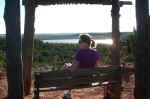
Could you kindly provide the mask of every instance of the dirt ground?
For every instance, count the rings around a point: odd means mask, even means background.
[[[92,88],[86,88],[82,89],[72,90],[72,95],[73,99],[103,99],[103,87],[96,87]],[[122,84],[123,89],[121,95],[121,99],[133,99],[133,95],[134,81],[134,73],[131,73],[130,71],[126,71],[129,72],[123,77]],[[46,92],[40,93],[40,99],[61,99],[61,98],[63,95],[65,91],[55,91],[51,92]],[[2,99],[7,96],[7,81],[5,77],[2,77],[2,79],[0,79],[0,99]],[[32,94],[28,96],[25,96],[25,99],[33,99],[33,92],[32,90]],[[4,69],[0,69],[0,74],[5,73],[5,70]],[[132,68],[133,68],[133,64],[127,64],[127,67]]]

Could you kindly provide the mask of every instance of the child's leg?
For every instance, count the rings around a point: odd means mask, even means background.
[[[69,92],[71,93],[72,90],[70,88]]]
[[[107,95],[107,90],[108,88],[107,87],[109,86],[105,85],[104,86],[104,97],[108,96]]]
[[[61,98],[64,99],[72,99],[72,97],[71,90],[68,90],[68,92],[65,92],[63,97]]]

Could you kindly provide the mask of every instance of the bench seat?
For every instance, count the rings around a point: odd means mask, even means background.
[[[121,83],[122,82],[117,80],[121,75],[121,70],[120,66],[112,66],[108,65],[110,66],[104,66],[92,68],[84,69],[79,69],[73,72],[71,72],[68,70],[58,70],[54,71],[40,72],[35,72],[34,75],[35,79],[34,86],[34,99],[39,99],[39,92],[51,91],[62,90],[75,89],[86,88],[100,86],[111,84]]]

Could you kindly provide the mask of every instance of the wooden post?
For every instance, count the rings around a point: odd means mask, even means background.
[[[24,4],[25,6],[25,27],[24,31],[23,46],[23,58],[24,74],[24,87],[25,95],[29,95],[31,92],[31,86],[32,82],[31,73],[32,67],[33,55],[34,39],[34,32],[35,32],[34,28],[35,12],[35,7],[37,7],[33,4],[32,4],[31,0],[25,0]]]
[[[136,61],[135,78],[135,84],[134,95],[134,99],[149,99],[150,97],[150,76],[149,78],[150,70],[150,46],[150,38],[149,31],[150,33],[149,26],[150,26],[149,23],[150,22],[149,17],[149,0],[136,0],[136,11],[137,27],[136,44]]]
[[[113,0],[112,3],[113,1],[111,14],[112,16],[112,36],[113,44],[111,50],[112,65],[116,65],[119,66],[120,64],[120,36],[119,23],[119,19],[120,15],[119,14],[120,8],[119,1],[117,0]]]
[[[120,17],[119,13],[120,9],[120,5],[119,0],[112,0],[112,9],[111,13],[112,17],[112,36],[113,44],[111,48],[111,55],[112,65],[116,66],[120,66],[120,37],[119,22],[119,17]],[[120,83],[119,84],[111,85],[111,87],[108,87],[108,89],[107,96],[103,99],[120,99],[121,90],[121,77],[119,77],[115,78],[119,81],[120,81]]]
[[[4,16],[6,28],[6,33],[7,33],[6,37],[7,41],[7,50],[6,54],[7,62],[7,69],[8,87],[8,94],[7,99],[23,99],[23,81],[22,66],[21,49],[21,39],[20,22],[20,0],[5,0],[5,9]]]

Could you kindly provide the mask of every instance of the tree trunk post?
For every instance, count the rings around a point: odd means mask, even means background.
[[[7,50],[6,50],[7,68],[7,72],[8,90],[8,94],[7,99],[23,99],[23,73],[22,66],[21,47],[21,39],[20,22],[20,0],[5,0],[5,9],[4,16],[6,28]]]
[[[111,48],[111,57],[112,65],[115,66],[120,66],[120,37],[119,22],[119,17],[120,17],[119,13],[120,9],[120,5],[119,0],[112,0],[112,8],[111,12],[112,18],[112,36],[113,44]],[[121,90],[121,78],[120,76],[115,78],[119,81],[120,81],[120,83],[119,84],[111,85],[110,89],[108,86],[107,91],[108,91],[107,94],[106,98],[103,99],[120,99]]]
[[[111,50],[112,65],[116,65],[119,66],[120,64],[120,36],[119,23],[119,19],[120,15],[119,14],[120,8],[119,1],[117,0],[113,0],[112,3],[113,1],[111,14],[112,16],[112,36],[113,44]]]
[[[24,31],[23,44],[23,58],[24,74],[24,87],[25,95],[29,95],[31,93],[32,77],[31,79],[32,66],[33,56],[34,40],[34,34],[35,30],[34,28],[35,14],[35,10],[36,6],[30,1],[32,0],[25,0],[24,4],[25,6],[25,27]]]
[[[150,42],[150,37],[149,33],[150,31],[149,27],[150,27],[149,21],[150,23],[149,16],[149,0],[136,0],[136,12],[137,26],[136,43],[136,59],[135,76],[135,84],[134,95],[134,99],[149,99],[150,97],[150,76],[149,78],[150,70],[150,60],[149,62],[150,56],[150,46],[149,48]]]

